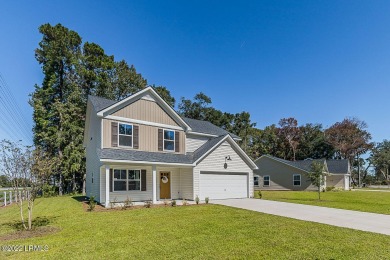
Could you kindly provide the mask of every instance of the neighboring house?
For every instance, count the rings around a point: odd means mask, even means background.
[[[108,206],[111,201],[122,202],[128,198],[134,201],[152,200],[154,202],[165,199],[183,199],[194,200],[197,196],[203,201],[207,196],[211,199],[244,198],[253,196],[253,170],[257,168],[253,161],[246,155],[236,142],[238,137],[208,122],[180,117],[153,89],[149,87],[129,97],[117,102],[89,95],[87,110],[84,138],[84,145],[86,149],[86,186],[87,196],[94,196],[97,201]]]
[[[324,163],[324,168],[327,173],[325,180],[321,188],[330,187],[337,187],[349,190],[349,181],[350,173],[348,160],[327,160],[323,159],[315,160],[310,159],[295,161],[289,161],[268,155],[264,155],[254,161],[258,168],[258,169],[254,171],[254,189],[269,190],[317,190],[317,187],[311,184],[307,177],[307,173],[310,172],[312,162],[316,161]]]

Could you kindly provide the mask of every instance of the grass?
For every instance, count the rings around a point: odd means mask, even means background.
[[[18,207],[14,206],[0,209],[0,246],[5,245],[47,245],[50,249],[45,252],[0,252],[0,258],[19,259],[116,259],[144,259],[167,258],[179,259],[184,258],[205,259],[243,258],[262,259],[382,259],[388,258],[390,254],[390,236],[336,227],[221,206],[209,205],[123,210],[96,212],[86,212],[78,201],[69,197],[42,198],[36,202],[35,215],[46,225],[58,228],[58,232],[41,237],[4,241],[1,238],[15,231],[15,222],[18,218]]]
[[[318,193],[310,191],[262,191],[263,199],[295,203],[320,206],[327,207],[344,209],[386,214],[390,214],[390,193],[386,192],[354,191],[342,191],[336,192],[330,191],[321,193],[321,201],[318,200]]]

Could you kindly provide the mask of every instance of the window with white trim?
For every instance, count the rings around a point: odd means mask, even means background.
[[[113,180],[113,191],[126,191],[127,189],[127,171],[125,170],[114,169]]]
[[[169,130],[164,130],[164,136],[163,134],[164,141],[163,139],[164,145],[164,151],[174,151],[175,149],[175,131]]]
[[[259,176],[258,175],[254,175],[254,186],[259,186]]]
[[[269,186],[270,186],[270,176],[264,176],[263,179],[263,185],[264,187]]]
[[[141,173],[140,170],[128,170],[128,190],[141,190],[141,176],[140,178]]]
[[[301,174],[294,174],[293,177],[293,185],[296,186],[301,186]]]
[[[133,127],[131,124],[127,124],[119,123],[118,132],[118,142],[119,146],[133,147]]]

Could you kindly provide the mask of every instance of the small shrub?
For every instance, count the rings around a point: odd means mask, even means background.
[[[185,199],[182,200],[182,205],[184,206],[188,205],[188,201]]]
[[[124,209],[124,210],[133,206],[133,203],[131,197],[130,199],[128,195],[125,201],[124,201],[122,209]]]
[[[326,187],[326,191],[331,191],[336,187],[330,186],[328,187]]]
[[[205,199],[205,203],[208,204],[209,202],[209,197],[206,197]]]
[[[110,200],[110,204],[111,208],[114,208],[116,203],[117,203],[117,197],[113,197],[115,198],[111,201]]]
[[[57,191],[56,187],[52,185],[44,184],[42,188],[42,196],[45,197],[50,197],[57,196]]]
[[[174,207],[176,206],[176,200],[172,200],[171,202],[171,206]]]
[[[257,190],[256,192],[255,190],[255,198],[262,199],[262,194],[261,190]]]
[[[92,196],[89,198],[88,207],[88,211],[91,211],[89,212],[93,211],[96,205],[96,202],[94,196]]]
[[[163,204],[164,202],[164,206],[168,206],[170,204],[169,200],[165,199],[164,198]]]
[[[153,204],[151,200],[148,200],[144,202],[144,207],[147,208],[151,208],[151,207]]]
[[[198,196],[196,196],[195,201],[197,205],[199,204],[200,200]]]
[[[336,187],[331,190],[334,192],[338,192],[343,191],[343,188],[339,187]]]

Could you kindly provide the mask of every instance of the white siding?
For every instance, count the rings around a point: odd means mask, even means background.
[[[199,195],[199,180],[201,171],[216,172],[220,172],[228,174],[233,172],[240,173],[248,173],[248,185],[249,197],[253,197],[253,171],[248,165],[240,156],[231,146],[227,141],[225,141],[198,164],[194,169],[193,184],[194,182],[194,192],[193,196]],[[224,169],[225,157],[230,155],[231,161],[227,161],[228,168]]]
[[[97,154],[97,148],[101,148],[101,119],[97,117],[89,102],[90,109],[88,109],[90,124],[87,134],[86,153],[86,193],[87,197],[94,196],[95,200],[101,202],[100,191],[99,187],[100,179],[100,170],[101,164]],[[93,178],[93,184],[92,181],[92,176]]]
[[[187,199],[191,200],[195,199],[193,193],[193,169],[191,168],[183,168],[181,169],[180,170],[180,184],[181,196],[183,199]]]
[[[207,137],[195,135],[187,134],[186,139],[186,152],[193,152],[196,150],[209,140],[209,138]]]

